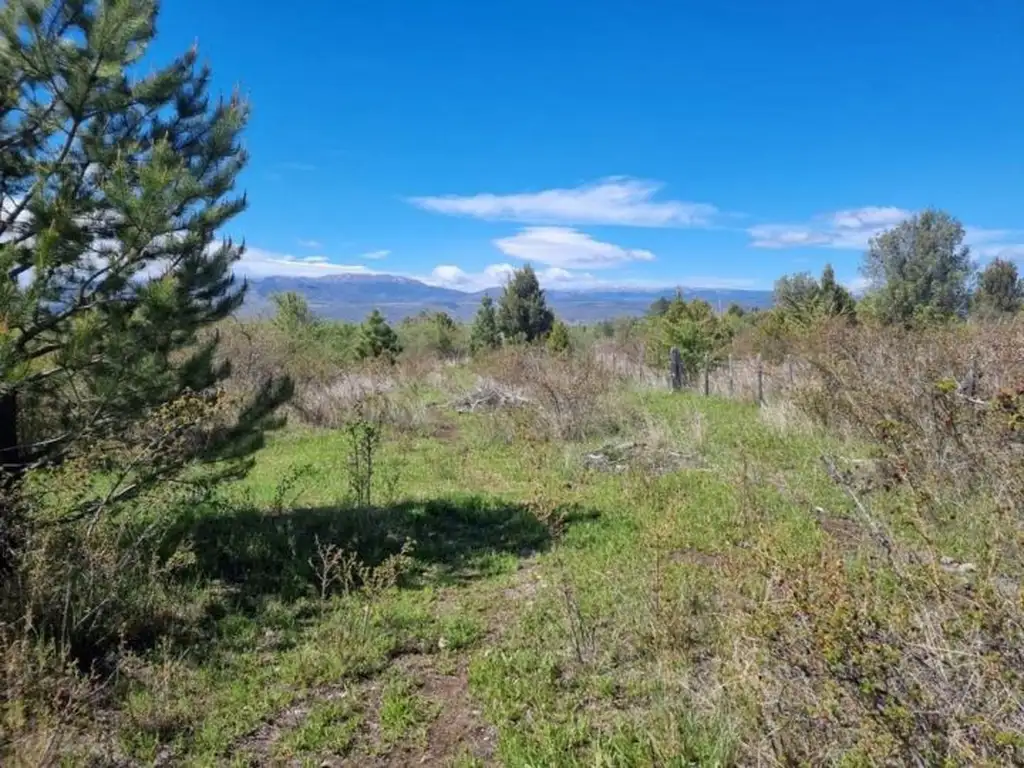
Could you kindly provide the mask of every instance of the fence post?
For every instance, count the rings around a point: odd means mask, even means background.
[[[763,364],[761,355],[758,355],[757,360],[757,404],[762,407],[764,403],[763,396]]]
[[[734,395],[734,388],[733,365],[733,358],[731,354],[728,357],[728,392],[731,399]]]
[[[678,391],[682,389],[683,381],[683,374],[681,356],[678,347],[672,347],[670,351],[670,373],[671,387],[673,391]]]
[[[710,367],[711,363],[709,358],[705,359],[703,374],[703,395],[706,397],[710,395],[709,376]]]

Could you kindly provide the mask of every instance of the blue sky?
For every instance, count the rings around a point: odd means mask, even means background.
[[[834,264],[840,277],[853,283],[866,241],[875,232],[926,206],[940,206],[961,219],[980,262],[1000,255],[1024,259],[1024,4],[1018,0],[863,0],[855,4],[816,0],[692,2],[661,0],[519,0],[512,2],[361,0],[308,0],[291,4],[261,0],[170,0],[164,3],[152,59],[164,60],[197,41],[221,91],[239,86],[252,102],[253,116],[245,138],[253,159],[242,180],[252,205],[231,227],[251,248],[239,269],[249,275],[383,271],[468,289],[500,282],[510,267],[531,261],[548,287],[627,286],[769,287],[780,274]]]

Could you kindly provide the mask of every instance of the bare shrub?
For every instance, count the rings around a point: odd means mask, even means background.
[[[416,543],[407,538],[398,552],[387,556],[382,562],[375,566],[365,564],[356,552],[328,542],[323,542],[317,537],[315,543],[315,556],[308,560],[317,584],[320,599],[325,600],[336,591],[348,597],[356,588],[362,588],[364,597],[371,600],[399,584],[403,576],[411,570],[414,564],[412,554]]]
[[[794,394],[801,407],[817,421],[870,440],[898,471],[900,480],[916,491],[919,510],[935,511],[989,503],[1020,520],[1024,493],[1024,445],[1021,416],[1024,411],[1024,360],[1019,351],[1024,343],[1024,324],[954,327],[912,332],[893,329],[835,329],[807,343],[806,354],[814,373]]]
[[[517,410],[527,417],[519,421],[519,427],[528,430],[532,436],[544,439],[577,440],[599,434],[619,431],[623,413],[613,394],[617,380],[589,354],[565,355],[551,355],[539,348],[514,347],[501,350],[478,364],[502,389],[516,393],[527,402],[527,407]]]
[[[396,389],[396,382],[386,372],[372,366],[355,370],[338,372],[331,380],[324,382],[309,382],[298,390],[293,400],[293,407],[303,422],[312,426],[330,428],[340,428],[351,422],[357,414],[366,414],[367,410],[373,409],[382,421],[391,421],[393,417],[394,403],[388,395]]]
[[[0,734],[0,760],[15,755],[17,764],[49,766],[84,744],[79,727],[91,719],[93,710],[110,693],[106,684],[119,668],[125,650],[146,645],[153,636],[195,620],[203,606],[183,599],[176,577],[194,561],[189,546],[172,545],[177,507],[195,504],[199,497],[184,486],[163,487],[132,501],[105,504],[101,513],[73,519],[66,510],[80,509],[81,493],[70,492],[77,485],[97,484],[96,477],[82,476],[71,466],[49,472],[45,489],[38,478],[29,478],[23,499],[31,502],[20,529],[17,567],[0,582]],[[153,515],[154,508],[166,516]]]
[[[595,363],[606,370],[614,378],[632,383],[637,386],[655,389],[668,389],[669,383],[667,371],[658,370],[647,363],[647,353],[644,343],[636,338],[627,340],[605,340],[594,344],[592,353]]]
[[[983,579],[972,583],[924,565],[903,569],[899,578],[878,564],[844,562],[841,552],[826,549],[819,560],[803,562],[763,552],[764,596],[746,612],[733,615],[729,629],[736,640],[728,671],[734,694],[754,704],[759,714],[760,726],[749,731],[745,746],[751,761],[787,764],[945,765],[1010,765],[1024,760],[1024,639],[1019,601],[1004,595]],[[752,675],[749,659],[765,660]]]
[[[40,643],[29,626],[16,626],[0,621],[0,758],[13,760],[12,765],[55,765],[82,736],[75,726],[95,703],[98,696],[92,680],[80,672],[67,652],[49,644]]]
[[[870,328],[831,328],[801,340],[801,351],[810,367],[794,389],[795,404],[809,417],[870,446],[875,458],[841,463],[827,458],[828,475],[846,491],[855,516],[846,523],[871,535],[856,537],[857,554],[851,558],[850,543],[827,537],[818,557],[795,558],[766,546],[749,554],[763,578],[762,597],[731,616],[730,634],[737,639],[730,665],[734,692],[757,710],[760,723],[744,746],[753,762],[829,764],[842,760],[866,764],[1019,764],[1024,762],[1024,606],[1021,602],[1021,504],[1024,482],[1021,441],[1024,365],[1019,353],[1024,337],[1020,323],[997,326],[956,326],[913,331]],[[752,676],[749,658],[767,660]]]

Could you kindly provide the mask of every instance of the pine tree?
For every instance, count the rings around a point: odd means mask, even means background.
[[[198,65],[195,48],[162,67],[138,65],[155,33],[156,1],[10,0],[0,8],[0,392],[0,458],[12,483],[29,467],[59,463],[79,448],[95,446],[113,436],[142,435],[159,407],[193,392],[210,392],[229,370],[215,362],[216,336],[200,332],[240,307],[246,286],[235,283],[231,268],[244,249],[216,234],[246,206],[245,196],[233,196],[236,178],[248,159],[239,141],[249,107],[238,95],[212,104],[208,93],[211,71]],[[291,393],[288,382],[269,382],[234,424],[182,448],[177,461],[157,460],[122,492],[128,498],[193,459],[243,455],[257,444],[270,412]]]
[[[819,300],[823,314],[829,317],[854,317],[856,308],[856,302],[850,292],[836,281],[834,270],[831,264],[827,263],[822,273],[819,285]]]
[[[489,295],[484,295],[481,300],[481,304],[473,323],[470,334],[470,350],[474,354],[491,349],[495,349],[501,345],[501,336],[498,327],[494,303]]]
[[[834,271],[831,264],[825,264],[820,281],[807,272],[785,276],[776,281],[774,293],[775,306],[774,314],[785,325],[808,328],[831,318],[845,317],[853,321],[855,314],[856,302],[848,290],[837,282]]]
[[[459,335],[459,327],[449,314],[440,311],[433,314],[431,319],[432,331],[432,345],[436,354],[443,358],[449,358],[456,354],[456,347]]]
[[[401,351],[401,346],[395,332],[378,309],[374,309],[361,326],[357,342],[356,353],[360,359],[380,358],[393,363]]]
[[[536,274],[531,266],[527,265],[515,271],[507,284],[499,301],[497,322],[499,329],[507,340],[529,342],[543,338],[549,333],[554,322],[554,315],[547,306],[544,292],[540,287]]]
[[[648,315],[654,317],[661,317],[667,312],[670,306],[670,300],[663,296],[655,300],[650,306],[648,310]]]
[[[678,347],[687,377],[693,377],[705,366],[715,361],[730,338],[731,330],[728,324],[716,314],[708,302],[700,299],[687,302],[679,292],[664,315],[650,320],[654,344],[652,350],[657,357],[657,365],[667,365],[670,347]]]
[[[316,329],[317,320],[304,296],[294,291],[272,294],[271,299],[277,309],[273,319],[274,326],[283,333],[290,337],[300,337],[308,334]]]
[[[548,350],[554,354],[563,354],[571,351],[571,339],[568,326],[562,321],[558,320],[554,324],[546,342]]]

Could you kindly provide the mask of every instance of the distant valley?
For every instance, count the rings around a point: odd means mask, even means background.
[[[275,276],[252,280],[243,313],[248,316],[269,314],[272,310],[271,295],[292,290],[302,294],[320,317],[358,322],[376,307],[393,323],[425,310],[446,312],[456,319],[469,320],[474,316],[483,295],[499,296],[502,289],[494,288],[479,292],[467,292],[429,285],[414,279],[389,275],[347,274],[314,278]],[[646,290],[602,288],[576,291],[546,290],[549,303],[560,317],[571,323],[590,322],[622,316],[634,316],[644,314],[652,302],[661,296],[672,297],[675,289]],[[734,302],[747,309],[771,307],[772,291],[727,289],[683,288],[683,297],[704,299],[723,310]]]

